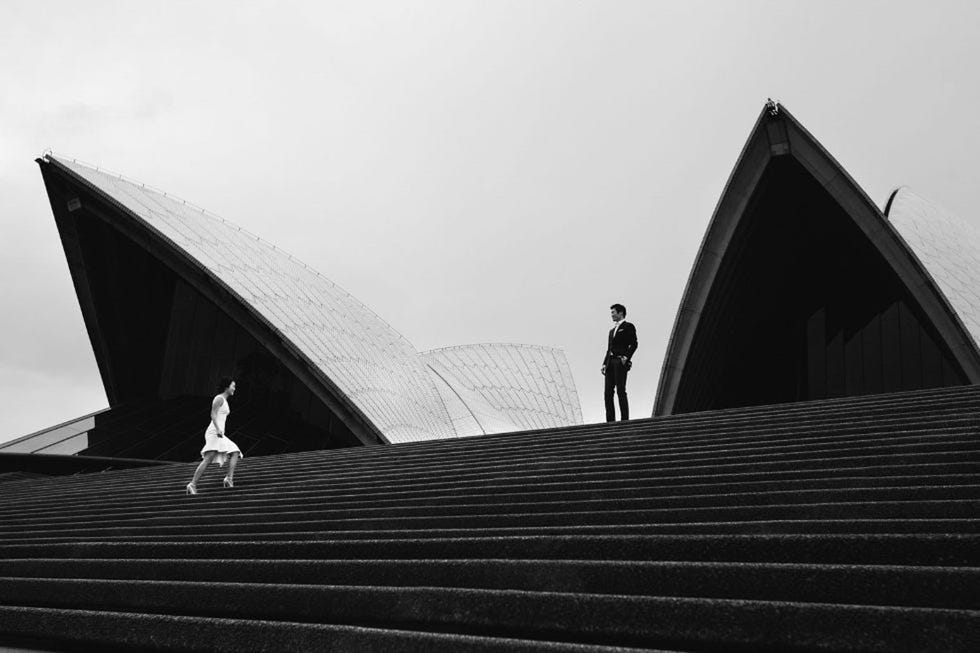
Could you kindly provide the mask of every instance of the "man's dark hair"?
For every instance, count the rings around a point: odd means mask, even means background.
[[[621,304],[617,303],[610,306],[610,309],[615,310],[621,314],[625,317],[626,315],[626,307]]]
[[[224,376],[220,378],[218,383],[217,390],[219,393],[224,391],[230,386],[233,381],[232,377]]]

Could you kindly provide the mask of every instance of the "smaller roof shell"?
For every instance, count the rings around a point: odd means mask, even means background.
[[[422,356],[431,369],[462,400],[473,409],[467,429],[479,428],[484,434],[509,430],[538,429],[574,425],[582,422],[580,403],[568,363],[562,351],[554,348],[516,344],[493,343],[450,347],[424,352]]]

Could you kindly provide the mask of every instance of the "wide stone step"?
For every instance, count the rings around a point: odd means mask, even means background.
[[[258,491],[237,487],[235,492],[215,487],[219,501],[213,495],[199,494],[200,501],[174,501],[173,494],[160,500],[149,501],[141,495],[95,507],[83,506],[73,507],[71,514],[65,514],[65,507],[23,510],[0,523],[0,532],[16,530],[29,525],[39,528],[51,525],[113,522],[118,524],[132,519],[175,520],[184,521],[188,518],[217,518],[232,509],[258,515],[314,510],[395,507],[429,508],[459,505],[519,504],[612,499],[659,499],[666,502],[688,500],[703,505],[714,502],[711,497],[737,497],[740,503],[750,505],[817,496],[824,500],[845,500],[855,496],[865,499],[903,498],[914,492],[914,498],[935,498],[931,493],[940,492],[952,498],[978,497],[964,488],[972,487],[980,491],[980,485],[972,485],[980,476],[968,474],[951,474],[947,476],[913,476],[870,478],[852,477],[841,479],[807,479],[790,481],[673,485],[663,485],[661,479],[649,478],[630,481],[609,481],[587,484],[571,480],[563,485],[523,485],[454,487],[434,490],[416,489],[403,493],[365,492],[330,493],[324,490],[302,494],[289,493],[288,487],[281,487],[282,493],[268,490]]]
[[[504,559],[686,561],[721,562],[773,562],[827,564],[980,567],[980,534],[871,534],[855,535],[769,534],[725,535],[569,535],[407,539],[312,540],[164,542],[89,542],[22,544],[0,544],[0,559],[33,557],[44,558],[168,558],[225,559],[231,551],[240,559],[418,559],[500,558]]]
[[[221,487],[220,475],[206,475],[198,486],[202,493],[194,499],[197,504],[232,503],[243,508],[263,505],[357,497],[404,498],[447,494],[457,496],[519,490],[526,493],[561,491],[566,488],[660,487],[665,496],[687,493],[691,489],[715,487],[721,490],[810,488],[896,486],[904,483],[938,485],[964,483],[980,477],[980,462],[955,462],[951,461],[921,464],[880,465],[852,468],[832,468],[751,473],[747,472],[686,475],[672,475],[664,473],[670,469],[595,471],[591,472],[543,474],[536,472],[498,476],[491,479],[448,479],[439,477],[423,482],[390,483],[383,479],[374,479],[375,483],[359,485],[335,484],[323,479],[299,485],[282,480],[276,484],[257,486],[247,477],[231,493]],[[137,492],[114,491],[100,496],[96,509],[94,502],[77,502],[70,507],[81,516],[92,510],[99,514],[130,510],[184,510],[188,504],[174,501],[174,486],[189,476],[179,476],[168,481],[169,486],[162,487],[157,483],[143,487]],[[15,519],[28,513],[33,516],[62,515],[67,511],[65,502],[54,501],[44,505],[18,503],[2,514],[5,519]]]
[[[980,569],[967,567],[942,567],[779,564],[773,563],[718,563],[686,562],[509,560],[501,559],[475,560],[244,560],[230,558],[221,560],[91,559],[7,559],[0,564],[0,575],[22,583],[31,578],[186,581],[213,583],[257,583],[493,589],[595,594],[696,597],[964,609],[980,609]]]
[[[382,509],[367,511],[308,511],[293,515],[273,515],[269,516],[226,514],[218,524],[212,519],[199,520],[190,519],[163,524],[154,523],[153,518],[135,520],[129,525],[85,525],[57,527],[45,529],[26,527],[14,532],[15,537],[65,536],[81,540],[89,537],[188,534],[267,533],[303,529],[310,524],[324,530],[363,530],[368,537],[374,529],[397,528],[483,528],[490,534],[496,527],[519,527],[637,523],[775,520],[908,518],[915,519],[970,519],[980,514],[980,499],[944,499],[930,500],[823,502],[745,506],[733,500],[730,505],[682,506],[668,508],[644,507],[662,502],[654,501],[569,502],[555,505],[458,507],[454,512],[413,509]]]
[[[584,510],[721,506],[726,505],[756,506],[780,504],[923,500],[980,498],[980,486],[975,478],[962,477],[971,483],[955,484],[948,478],[933,484],[910,484],[834,488],[766,490],[737,488],[729,493],[709,485],[663,490],[657,485],[645,487],[535,492],[533,487],[526,492],[493,493],[400,498],[377,496],[367,500],[354,496],[343,499],[313,496],[287,503],[271,501],[251,502],[239,499],[232,490],[221,488],[227,500],[204,502],[192,497],[172,504],[169,510],[153,511],[149,505],[138,503],[112,511],[79,512],[69,515],[46,512],[40,515],[27,512],[0,524],[0,532],[15,531],[27,525],[39,528],[70,523],[79,526],[110,522],[120,525],[136,522],[147,525],[178,524],[219,518],[233,508],[261,520],[278,516],[307,515],[314,519],[342,514],[348,517],[450,514],[477,509],[491,513],[526,511],[550,512],[562,507]]]
[[[328,624],[147,614],[100,611],[0,606],[0,635],[5,641],[49,651],[52,643],[68,646],[70,650],[104,650],[117,651],[170,650],[230,653],[249,651],[265,653],[322,651],[355,651],[369,653],[389,653],[393,651],[445,653],[628,653],[639,649],[569,643],[520,640],[509,637],[496,638],[433,632],[396,630]]]
[[[807,650],[815,644],[833,644],[838,650],[913,651],[965,650],[969,642],[980,641],[980,612],[965,610],[789,602],[426,587],[371,587],[282,584],[42,579],[4,579],[0,584],[0,604],[75,609],[81,606],[102,611],[266,620],[282,620],[390,629],[444,631],[498,637],[505,635],[526,639],[571,641],[646,647],[673,646],[699,648],[726,644],[772,650]],[[847,622],[846,633],[839,627]]]
[[[980,519],[905,519],[754,520],[750,521],[666,523],[619,523],[594,525],[527,526],[486,528],[433,528],[429,527],[361,530],[281,530],[263,533],[247,528],[240,532],[205,533],[101,534],[67,535],[6,538],[3,543],[16,544],[71,542],[165,542],[314,540],[341,539],[361,540],[369,537],[376,540],[393,539],[434,539],[515,536],[550,535],[629,535],[722,534],[726,535],[823,534],[980,534]]]

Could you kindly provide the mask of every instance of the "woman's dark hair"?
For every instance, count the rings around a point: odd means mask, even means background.
[[[219,393],[224,391],[230,386],[233,381],[232,377],[224,376],[220,378],[218,383],[217,390]]]

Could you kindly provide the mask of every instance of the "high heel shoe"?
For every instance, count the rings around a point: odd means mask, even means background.
[[[198,494],[196,486],[193,482],[191,482],[187,484],[186,489],[186,493],[192,495],[196,495]]]
[[[228,476],[225,476],[223,480],[223,486],[226,488],[233,488],[234,486],[233,482],[230,480]]]

